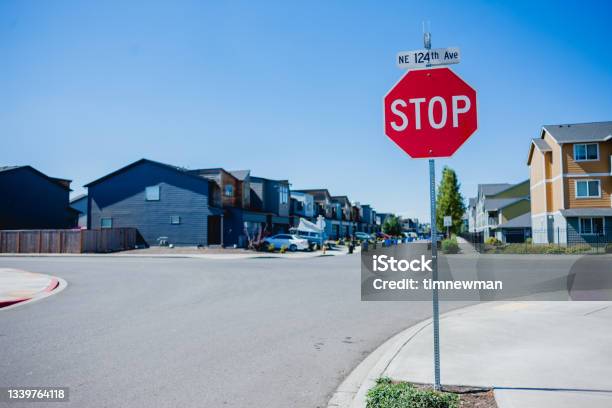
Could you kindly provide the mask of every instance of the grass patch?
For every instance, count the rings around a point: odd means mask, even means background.
[[[376,381],[376,385],[368,391],[366,408],[459,408],[460,400],[458,395],[449,393],[435,391],[430,389],[420,389],[409,383],[402,382],[394,383],[390,378],[380,378]]]
[[[579,254],[597,251],[596,249],[587,244],[575,245],[566,247],[553,244],[539,244],[524,243],[520,244],[509,244],[487,245],[484,246],[484,253],[491,254]]]

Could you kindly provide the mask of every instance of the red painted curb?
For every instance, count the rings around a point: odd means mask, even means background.
[[[15,304],[33,299],[33,298],[37,296],[32,296],[34,297],[20,298],[7,301],[0,301],[0,308],[7,307]],[[58,287],[59,286],[59,282],[56,278],[52,278],[50,283],[46,288],[41,291],[41,293],[43,292],[47,293],[52,291]]]
[[[18,298],[20,299],[15,299],[8,301],[0,301],[0,308],[6,307],[18,303],[32,299],[30,298]]]

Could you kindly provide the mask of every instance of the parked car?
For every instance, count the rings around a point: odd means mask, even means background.
[[[372,238],[370,234],[363,232],[356,232],[355,235],[356,238],[361,241],[368,241],[372,240]]]
[[[321,233],[310,231],[305,231],[299,230],[295,228],[291,228],[290,231],[291,234],[303,239],[306,239],[309,243],[311,248],[317,246],[321,248],[327,237],[325,233]]]
[[[280,234],[268,237],[264,240],[264,245],[268,246],[273,244],[275,249],[279,249],[284,246],[289,250],[293,252],[300,250],[305,250],[309,249],[309,245],[308,240],[299,237],[295,235],[285,234]]]

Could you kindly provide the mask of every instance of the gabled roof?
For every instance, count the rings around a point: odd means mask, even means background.
[[[522,200],[526,200],[526,198],[499,198],[497,199],[489,199],[485,200],[484,205],[484,209],[487,211],[493,211],[498,210]]]
[[[509,220],[508,221],[497,226],[497,228],[531,228],[531,212],[528,212]]]
[[[72,191],[70,188],[70,184],[72,180],[60,178],[52,177],[45,174],[41,172],[33,167],[29,165],[17,165],[15,166],[0,166],[0,172],[7,172],[19,169],[28,169],[40,176],[68,190],[68,191]]]
[[[559,143],[594,142],[598,142],[612,140],[612,121],[606,121],[604,122],[578,123],[572,124],[543,125],[543,131],[547,132]]]
[[[219,174],[224,173],[233,178],[237,180],[239,180],[237,177],[230,172],[222,168],[202,168],[204,169],[201,169],[185,170],[190,174],[201,177],[206,178],[207,175],[215,175]]]
[[[552,150],[551,146],[543,139],[541,138],[534,138],[536,139],[532,139],[532,143],[531,143],[528,156],[527,165],[530,165],[534,150],[536,147],[541,153],[551,152]]]
[[[250,170],[232,170],[228,172],[231,174],[236,178],[241,181],[244,181],[250,174]]]
[[[69,200],[70,204],[72,204],[76,202],[81,200],[82,199],[87,198],[87,194],[80,194],[76,196],[73,198]]]
[[[192,173],[185,168],[162,163],[143,158],[110,173],[102,177],[84,185],[84,187],[89,187],[93,185],[101,182],[126,171],[141,164],[146,163],[161,167],[170,170],[180,173],[186,176],[193,177],[202,180],[209,181],[204,178]]]
[[[481,192],[484,196],[494,195],[507,189],[513,186],[513,184],[507,183],[498,183],[494,184],[479,184],[478,187],[478,193],[480,196]]]

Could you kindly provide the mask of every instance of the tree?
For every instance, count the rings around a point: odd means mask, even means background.
[[[402,234],[402,228],[401,223],[399,217],[392,215],[388,215],[385,219],[383,224],[382,229],[384,233],[393,236],[397,236]]]
[[[460,192],[460,184],[457,179],[455,171],[445,165],[442,174],[442,179],[438,189],[436,207],[436,226],[440,232],[445,231],[444,222],[444,216],[452,216],[452,225],[450,229],[452,233],[457,233],[461,232],[462,218],[465,212],[465,206],[463,198]]]

